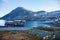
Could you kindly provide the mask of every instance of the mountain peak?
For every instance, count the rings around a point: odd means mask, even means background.
[[[15,10],[19,11],[18,10],[20,11],[21,10],[27,10],[22,7],[18,7],[13,10]]]
[[[18,8],[14,8],[17,9],[25,9],[22,7],[16,7]]]
[[[36,13],[45,13],[47,11],[39,11]]]

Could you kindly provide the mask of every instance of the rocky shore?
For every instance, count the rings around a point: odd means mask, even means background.
[[[50,28],[44,27],[46,28],[40,27],[36,27],[28,30],[17,30],[5,31],[0,31],[0,40],[58,40],[56,39],[60,40],[59,35],[60,37],[59,33],[60,35],[60,30],[54,28]]]
[[[35,40],[40,39],[38,37],[31,34],[26,31],[22,31],[24,30],[20,31],[0,31],[0,40]],[[37,38],[36,39],[36,37],[37,37]]]

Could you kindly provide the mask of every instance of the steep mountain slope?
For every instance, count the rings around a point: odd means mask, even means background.
[[[2,19],[6,20],[10,20],[19,19],[17,18],[22,19],[24,18],[22,17],[26,17],[25,16],[30,14],[34,12],[23,9],[25,8],[20,7],[19,7],[15,9],[3,17],[2,18]]]
[[[22,7],[17,7],[17,8],[13,10],[9,13],[0,19],[9,20],[55,20],[60,18],[60,10],[50,12],[42,11],[34,12],[27,10]]]

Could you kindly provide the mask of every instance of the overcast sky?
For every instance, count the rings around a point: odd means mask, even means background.
[[[0,16],[1,18],[4,14],[5,15],[10,12],[14,9],[18,7],[24,7],[26,9],[33,11],[39,11],[43,10],[48,12],[58,10],[60,10],[60,0],[0,0]]]

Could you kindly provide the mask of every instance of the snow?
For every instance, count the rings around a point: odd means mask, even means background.
[[[37,16],[37,14],[34,14],[34,16]]]
[[[0,26],[4,26],[5,24],[5,20],[0,20]]]

